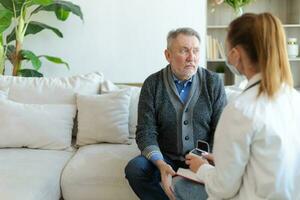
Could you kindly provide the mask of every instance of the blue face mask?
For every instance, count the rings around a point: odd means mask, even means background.
[[[228,56],[226,56],[225,63],[231,72],[236,75],[241,76],[243,75],[237,70],[237,69],[234,65],[230,64],[229,64],[228,60]]]

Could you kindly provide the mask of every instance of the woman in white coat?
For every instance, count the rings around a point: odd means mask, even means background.
[[[227,37],[226,52],[229,68],[237,75],[243,74],[248,80],[248,84],[245,90],[232,102],[225,107],[216,130],[213,153],[205,155],[201,158],[190,155],[186,155],[186,162],[189,166],[205,184],[205,192],[200,185],[182,178],[174,177],[173,183],[176,199],[200,199],[208,194],[208,199],[231,199],[252,200],[261,199],[296,200],[300,199],[300,95],[293,87],[293,82],[287,54],[285,34],[281,23],[278,18],[269,13],[255,14],[245,14],[230,23]],[[209,164],[207,160],[211,160],[213,164]]]

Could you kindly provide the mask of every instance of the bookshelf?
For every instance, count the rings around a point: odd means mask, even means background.
[[[265,12],[269,12],[277,16],[282,21],[284,28],[286,32],[287,38],[297,38],[299,46],[300,42],[300,0],[257,0],[244,7],[244,13],[249,12],[258,13]],[[233,19],[237,17],[232,8],[225,3],[218,5],[214,7],[212,4],[213,0],[207,0],[207,34],[216,39],[224,46],[227,29],[228,25]],[[289,58],[295,85],[296,88],[300,88],[300,51],[298,57],[294,58]],[[225,72],[224,85],[238,85],[241,79],[235,76],[226,68]],[[220,57],[212,59],[207,57],[207,68],[213,71],[220,65],[225,65],[225,59]],[[214,12],[210,11],[214,8]]]

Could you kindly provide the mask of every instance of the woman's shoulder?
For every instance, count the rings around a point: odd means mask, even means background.
[[[258,87],[254,87],[249,90],[245,91],[243,91],[232,100],[228,105],[230,108],[238,111],[242,113],[249,118],[253,118],[257,112],[258,109],[262,109],[264,107],[263,104],[265,104],[264,101],[264,99],[257,95],[258,93]]]
[[[300,93],[295,90],[295,89],[287,87],[283,87],[278,92],[274,98],[269,97],[263,93],[259,95],[259,86],[257,86],[243,92],[239,95],[232,101],[228,105],[231,109],[235,109],[242,113],[246,116],[250,118],[255,118],[256,120],[268,118],[268,116],[273,115],[276,110],[280,110],[281,108],[286,109],[291,106],[288,105],[294,105],[289,109],[296,109],[300,109],[300,105],[298,105],[300,101]]]

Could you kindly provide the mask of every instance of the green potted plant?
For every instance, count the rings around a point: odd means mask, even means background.
[[[214,3],[218,5],[223,4],[221,3],[225,3],[229,6],[234,9],[235,13],[240,16],[241,15],[243,14],[243,7],[248,4],[256,0],[214,0]]]
[[[60,30],[45,23],[31,20],[33,16],[42,11],[53,12],[58,20],[64,21],[68,19],[69,14],[72,13],[78,16],[83,20],[83,15],[79,6],[72,3],[73,2],[58,0],[0,0],[0,74],[4,74],[5,66],[5,60],[9,60],[13,67],[13,71],[12,75],[17,76],[22,76],[29,77],[27,76],[40,77],[44,75],[38,71],[42,66],[42,62],[41,57],[51,62],[58,64],[63,64],[69,69],[68,63],[58,57],[46,55],[37,55],[31,51],[22,48],[25,36],[32,34],[36,34],[44,30],[49,30],[62,39],[63,35]],[[23,61],[30,61],[32,68],[25,67]],[[4,32],[7,30],[12,30],[5,38]]]

